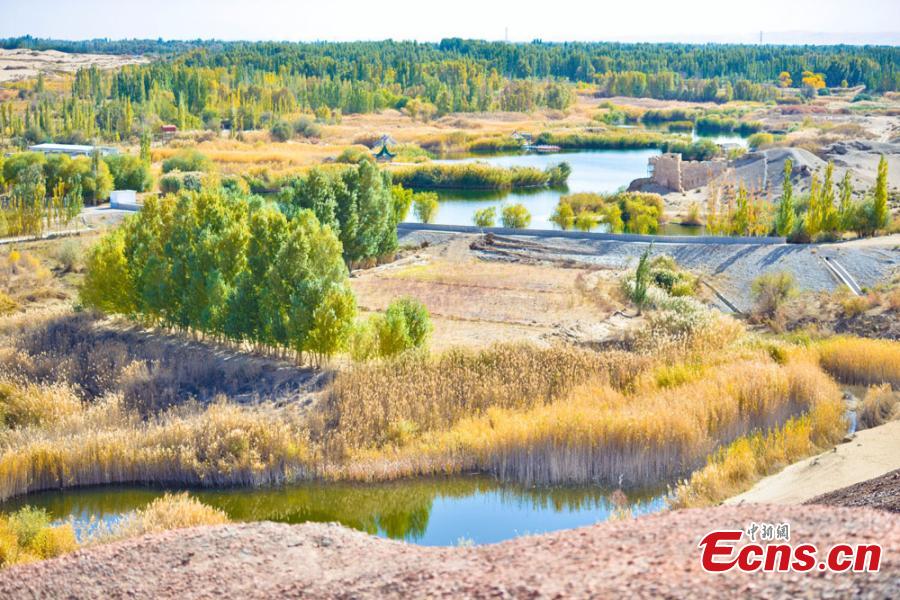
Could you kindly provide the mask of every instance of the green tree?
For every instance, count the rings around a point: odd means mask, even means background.
[[[152,161],[151,148],[151,135],[146,131],[141,134],[140,143],[140,151],[139,156],[142,163],[149,167]]]
[[[308,335],[306,343],[306,350],[313,354],[317,362],[321,362],[323,358],[328,358],[345,349],[353,331],[356,302],[351,290],[345,287],[334,287],[327,292],[322,301],[315,309],[312,316],[313,326]]]
[[[833,175],[833,162],[829,161],[827,165],[820,200],[820,229],[825,232],[830,233],[835,233],[839,228],[838,212],[835,203]]]
[[[481,209],[476,210],[473,216],[473,222],[477,227],[486,228],[494,227],[496,224],[496,207],[486,207]]]
[[[559,202],[550,220],[564,230],[569,230],[574,226],[575,220],[575,215],[571,205],[565,202]]]
[[[433,223],[439,208],[439,203],[437,194],[430,192],[421,192],[415,194],[413,198],[413,209],[416,216],[422,223]]]
[[[838,219],[841,231],[846,231],[852,229],[854,216],[854,207],[852,197],[853,191],[851,175],[849,168],[845,173],[841,181],[839,188],[840,201],[838,215]]]
[[[106,313],[123,314],[132,314],[135,310],[135,292],[130,275],[125,252],[125,228],[119,228],[101,238],[91,249],[86,260],[85,276],[79,291],[79,299],[83,305]]]
[[[638,314],[641,314],[647,299],[650,282],[650,258],[652,251],[652,242],[642,254],[639,260],[635,273],[634,285],[631,294],[631,298],[638,310]]]
[[[110,172],[115,189],[124,190],[134,190],[140,192],[148,191],[153,186],[153,178],[149,166],[138,157],[124,154],[108,156],[104,158]]]
[[[873,221],[874,229],[878,230],[886,227],[888,223],[889,215],[887,203],[888,195],[887,183],[888,169],[886,158],[883,154],[879,160],[875,187],[873,195],[874,199],[873,206]]]
[[[524,205],[518,203],[506,205],[502,208],[502,213],[501,217],[502,223],[505,228],[523,229],[528,227],[531,221],[531,215]]]
[[[782,191],[781,199],[779,203],[775,221],[776,233],[780,236],[788,236],[793,232],[795,225],[796,215],[793,198],[793,192],[791,176],[793,166],[791,159],[786,159],[784,165]]]

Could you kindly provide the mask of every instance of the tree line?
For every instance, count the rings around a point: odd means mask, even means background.
[[[402,86],[420,85],[423,74],[436,73],[447,64],[460,61],[484,72],[496,71],[501,77],[512,79],[559,78],[575,82],[593,82],[598,75],[615,72],[637,71],[648,74],[672,72],[689,79],[745,79],[754,83],[775,82],[784,71],[795,81],[801,81],[804,71],[822,73],[827,86],[837,87],[845,80],[852,86],[861,84],[874,91],[897,90],[900,86],[899,49],[891,46],[691,44],[687,43],[551,42],[512,43],[448,38],[436,43],[383,41],[331,43],[246,42],[157,40],[88,40],[80,41],[41,39],[25,36],[0,40],[0,47],[122,54],[151,54],[164,58],[181,57],[192,66],[236,66],[250,70],[274,72],[284,71],[311,76],[334,75],[343,80],[398,81]]]
[[[0,41],[3,47],[59,48],[68,51],[88,47],[123,52],[128,48],[159,54],[150,64],[128,65],[108,73],[92,66],[76,72],[69,95],[49,92],[36,84],[23,112],[14,112],[10,101],[0,108],[0,135],[32,141],[86,141],[98,136],[108,140],[122,140],[170,123],[184,129],[228,129],[237,132],[273,126],[282,116],[309,111],[324,121],[349,113],[366,113],[393,107],[423,119],[452,112],[505,110],[529,111],[541,108],[565,109],[575,100],[571,83],[596,84],[600,94],[727,102],[732,99],[770,101],[785,81],[807,81],[806,73],[814,73],[823,86],[864,85],[871,91],[900,90],[899,50],[893,47],[692,45],[676,44],[545,43],[513,44],[451,39],[436,44],[392,41],[343,43],[209,42],[66,42],[17,38]]]
[[[795,193],[793,185],[793,164],[789,158],[784,163],[781,196],[775,207],[741,183],[723,207],[718,190],[710,194],[706,218],[706,228],[711,234],[752,236],[771,235],[782,236],[793,242],[833,241],[841,238],[844,233],[851,232],[862,238],[875,235],[889,226],[891,217],[888,202],[888,164],[883,155],[878,163],[875,186],[859,196],[853,185],[852,173],[848,168],[840,182],[834,182],[834,165],[830,161],[826,166],[822,180],[817,172],[812,175],[808,192],[802,195]]]
[[[391,304],[385,314],[356,325],[356,301],[349,285],[347,259],[360,253],[376,253],[396,245],[396,232],[392,241],[384,239],[384,233],[368,227],[372,214],[352,213],[359,208],[366,212],[378,205],[360,196],[391,200],[390,189],[385,196],[368,167],[347,168],[347,177],[329,179],[317,171],[297,183],[300,191],[276,202],[235,192],[217,185],[146,200],[141,211],[102,238],[89,253],[80,299],[84,306],[105,312],[139,318],[147,324],[197,334],[293,358],[300,362],[317,362],[349,348],[361,359],[390,355],[424,344],[430,325],[426,309],[413,300],[401,299]],[[356,197],[349,214],[343,201],[332,202],[331,189],[351,187],[360,184],[345,195]],[[369,228],[348,236],[352,223]],[[390,206],[381,206],[392,220]]]

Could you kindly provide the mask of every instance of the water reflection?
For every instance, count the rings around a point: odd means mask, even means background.
[[[598,487],[529,488],[501,484],[490,478],[478,476],[461,476],[450,478],[429,478],[378,484],[309,484],[270,489],[192,490],[191,494],[203,502],[224,510],[233,520],[244,521],[268,520],[289,523],[316,522],[337,522],[371,534],[428,545],[452,545],[462,538],[478,543],[492,543],[527,533],[538,533],[587,525],[606,520],[617,511],[630,511],[635,515],[658,511],[666,506],[662,490],[652,490],[630,493],[627,498]],[[93,522],[111,524],[163,494],[163,489],[128,486],[116,486],[38,493],[0,505],[2,512],[12,511],[26,504],[45,508],[57,520],[73,519],[77,529],[85,530]]]

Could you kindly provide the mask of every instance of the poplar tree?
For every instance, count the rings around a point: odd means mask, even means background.
[[[775,222],[776,226],[776,231],[779,236],[789,236],[794,229],[796,217],[793,198],[793,191],[791,178],[792,168],[792,161],[786,158],[784,166],[784,171],[781,200],[779,204]]]
[[[889,216],[887,202],[888,195],[887,184],[888,167],[886,159],[883,154],[878,163],[876,182],[874,191],[873,222],[874,229],[881,229],[887,226]]]

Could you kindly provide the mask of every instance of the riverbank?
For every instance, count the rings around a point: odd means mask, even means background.
[[[809,506],[754,505],[678,511],[631,520],[627,519],[540,536],[525,536],[496,545],[471,548],[424,548],[375,538],[336,525],[310,524],[293,526],[273,523],[216,526],[171,531],[91,548],[45,562],[19,566],[0,572],[0,596],[20,598],[176,598],[183,600],[228,596],[246,598],[299,597],[332,598],[488,597],[676,597],[709,598],[728,596],[804,597],[837,596],[896,597],[900,591],[900,521],[894,515],[876,510]],[[791,539],[825,548],[837,543],[880,543],[883,549],[879,573],[733,573],[727,577],[703,572],[696,544],[712,528],[744,528],[751,522],[783,523],[790,522]]]
[[[900,421],[892,421],[883,425],[859,432],[851,439],[829,451],[788,466],[780,472],[760,481],[751,489],[726,501],[730,505],[750,503],[800,504],[821,495],[871,479],[900,468]]]

